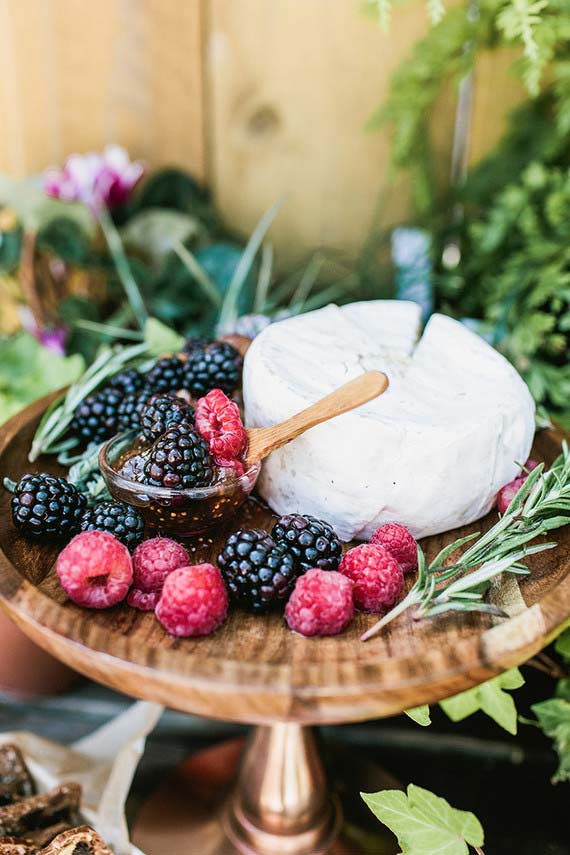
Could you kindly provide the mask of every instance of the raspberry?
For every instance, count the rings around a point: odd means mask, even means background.
[[[185,637],[209,635],[219,627],[226,617],[228,606],[228,597],[226,588],[219,570],[211,564],[204,563],[180,568],[171,573],[165,581],[161,597],[156,609],[156,616],[168,633],[174,636]]]
[[[57,558],[57,573],[61,586],[73,602],[87,608],[101,609],[113,606],[124,599],[132,582],[133,568],[131,557],[127,548],[108,532],[95,530],[83,532],[74,537]]]
[[[315,568],[309,570],[297,580],[295,587],[285,609],[285,617],[290,629],[305,636],[322,636],[339,634],[350,622],[354,614],[353,585],[350,579],[336,571],[326,571]]]
[[[160,599],[161,594],[161,590],[149,592],[142,591],[134,586],[128,593],[127,600],[128,605],[141,611],[154,611]]]
[[[400,565],[404,574],[417,569],[417,544],[415,540],[408,530],[403,525],[396,523],[389,523],[379,527],[374,533],[370,539],[370,543],[384,547],[396,560]]]
[[[515,479],[504,486],[497,495],[497,508],[500,514],[504,515],[508,508],[513,498],[525,482],[528,476],[523,476]]]
[[[195,422],[196,428],[209,445],[210,452],[218,465],[239,468],[235,466],[246,450],[247,442],[247,435],[242,422],[238,406],[226,396],[222,389],[214,389],[197,402],[195,413]]]
[[[393,605],[402,592],[403,586],[403,573],[402,569],[396,560],[384,547],[373,544],[363,544],[348,551],[343,557],[338,570],[354,582],[353,594],[355,604],[363,610],[373,612],[381,611]]]
[[[143,593],[161,592],[165,580],[170,573],[183,566],[188,566],[190,559],[187,550],[177,542],[168,538],[156,537],[145,541],[136,548],[133,554],[133,587]]]
[[[511,501],[527,479],[529,474],[540,464],[531,457],[526,462],[519,476],[501,488],[497,495],[497,508],[501,516],[506,512]]]

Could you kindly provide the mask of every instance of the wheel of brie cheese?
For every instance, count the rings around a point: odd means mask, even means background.
[[[374,401],[316,427],[273,454],[264,462],[258,485],[260,493],[276,513],[307,513],[329,521],[343,540],[368,539],[379,525],[393,521],[405,524],[416,538],[434,534],[474,521],[491,510],[497,491],[518,474],[520,464],[527,460],[534,436],[534,403],[527,386],[509,362],[481,338],[450,317],[433,314],[420,337],[420,309],[415,303],[377,300],[324,308],[270,325],[253,342],[244,361],[244,399],[247,426],[258,427],[279,423],[363,372],[376,368],[388,374],[390,388]]]

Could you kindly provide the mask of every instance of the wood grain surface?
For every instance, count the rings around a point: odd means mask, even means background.
[[[19,177],[62,162],[69,153],[100,149],[105,143],[118,142],[153,166],[179,164],[214,186],[225,222],[242,234],[250,233],[263,211],[284,195],[288,200],[270,233],[282,263],[294,263],[317,246],[357,253],[378,211],[382,228],[409,217],[409,181],[402,181],[389,195],[385,190],[390,150],[390,129],[370,133],[365,128],[372,113],[387,97],[391,76],[430,28],[424,0],[398,5],[389,32],[383,33],[374,14],[364,14],[365,1],[296,0],[100,0],[96,4],[74,0],[0,0],[0,172]],[[475,161],[494,146],[509,108],[526,95],[516,77],[508,72],[513,54],[497,51],[482,54],[477,62],[469,159]],[[448,85],[431,114],[430,130],[434,143],[437,174],[445,184],[449,175],[457,88]]]
[[[58,584],[53,568],[58,546],[30,545],[11,525],[8,492],[0,495],[0,600],[3,607],[34,641],[72,666],[96,680],[138,698],[156,700],[172,708],[228,720],[260,723],[281,720],[320,723],[355,721],[391,715],[424,702],[432,702],[465,689],[533,656],[570,616],[570,529],[557,531],[558,548],[530,558],[533,573],[520,584],[527,608],[513,618],[495,623],[488,617],[448,617],[415,625],[405,614],[382,635],[363,645],[357,638],[376,618],[360,613],[347,632],[337,638],[305,639],[290,632],[279,615],[256,617],[234,610],[220,631],[203,640],[175,640],[166,635],[152,614],[142,614],[124,605],[103,612],[87,611],[70,604]],[[0,476],[16,478],[28,470],[58,472],[52,460],[41,460],[31,468],[26,459],[33,431],[49,399],[40,400],[10,421],[0,432]],[[272,514],[256,501],[249,501],[234,525],[270,527]],[[493,512],[479,524],[427,539],[423,543],[429,558],[450,538],[491,525],[497,517]],[[539,435],[534,454],[550,463],[559,450],[560,436],[545,431]],[[223,532],[214,539],[201,539],[190,546],[196,560],[214,560]]]

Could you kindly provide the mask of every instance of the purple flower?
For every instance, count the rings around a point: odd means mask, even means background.
[[[64,356],[68,332],[66,328],[62,326],[48,327],[42,327],[37,323],[30,310],[25,306],[21,311],[21,317],[22,325],[26,331],[36,338],[37,341],[48,350],[59,355]]]
[[[116,145],[107,145],[102,154],[88,153],[84,155],[75,154],[68,157],[61,171],[53,168],[46,171],[44,178],[44,189],[48,195],[67,201],[78,201],[84,203],[96,214],[104,207],[111,208],[126,201],[134,187],[142,177],[145,169],[140,161],[131,161],[125,149]]]

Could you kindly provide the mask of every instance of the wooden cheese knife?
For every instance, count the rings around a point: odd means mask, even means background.
[[[385,392],[389,384],[387,376],[379,371],[369,371],[345,384],[307,408],[277,425],[261,428],[252,428],[247,430],[249,444],[245,462],[247,467],[262,460],[271,453],[286,444],[313,427],[362,405],[372,400]]]

